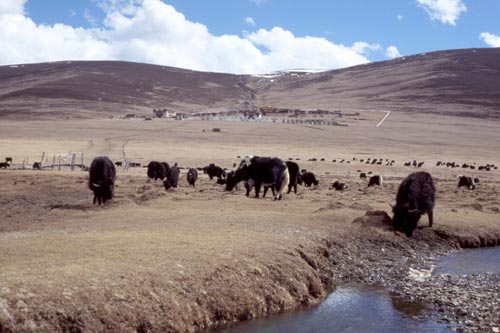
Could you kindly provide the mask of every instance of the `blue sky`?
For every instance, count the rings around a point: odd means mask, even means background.
[[[143,62],[208,71],[239,73],[264,73],[291,68],[334,69],[374,61],[386,60],[400,56],[447,49],[500,46],[500,0],[226,0],[0,0],[0,47],[4,50],[0,55],[0,65],[65,60],[121,60]]]

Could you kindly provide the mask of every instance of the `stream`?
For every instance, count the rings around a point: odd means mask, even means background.
[[[434,310],[423,304],[406,300],[392,295],[381,286],[375,285],[345,284],[337,286],[329,296],[318,306],[237,324],[221,329],[210,331],[220,333],[296,333],[367,332],[454,332],[443,324],[432,321],[429,315]],[[432,274],[446,274],[455,275],[478,274],[489,272],[500,273],[500,247],[488,248],[462,251],[434,259],[437,266]]]

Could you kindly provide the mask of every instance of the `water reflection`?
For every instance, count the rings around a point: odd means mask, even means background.
[[[434,274],[444,274],[444,273],[456,275],[479,274],[489,272],[496,273],[500,273],[500,247],[494,247],[488,248],[470,250],[458,252],[444,257],[438,258],[437,261],[438,267],[434,270]]]
[[[417,317],[429,310],[425,306],[400,299],[393,300],[389,294],[382,287],[373,286],[345,285],[336,288],[322,304],[315,308],[298,312],[289,313],[267,319],[252,321],[217,331],[221,333],[299,333],[312,332],[317,333],[348,332],[452,332],[440,324],[435,323]]]

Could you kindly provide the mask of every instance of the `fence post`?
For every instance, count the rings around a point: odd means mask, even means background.
[[[56,156],[54,154],[52,162],[52,168],[51,168],[53,172],[55,163]]]
[[[125,145],[129,142],[127,140],[122,146],[122,153],[124,161],[124,171],[127,172],[129,167],[129,163],[126,157],[125,149]]]
[[[76,153],[73,152],[72,155],[70,169],[72,171],[74,171],[74,165],[76,158]]]

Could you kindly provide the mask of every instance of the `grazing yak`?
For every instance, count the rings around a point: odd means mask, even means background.
[[[215,177],[219,179],[224,178],[226,178],[227,175],[225,171],[221,167],[214,165],[216,164],[211,163],[203,168],[203,173],[208,175],[211,180]]]
[[[316,187],[319,183],[319,182],[316,178],[315,174],[311,172],[307,171],[304,170],[304,171],[301,176],[301,179],[299,183],[301,186],[303,182],[304,184],[304,186],[309,187],[313,185],[313,183]]]
[[[198,173],[196,169],[194,168],[189,168],[187,174],[187,180],[189,185],[195,187],[195,183],[196,183],[198,177]]]
[[[479,180],[478,178],[474,178],[460,175],[459,177],[458,175],[458,184],[457,188],[459,188],[463,186],[467,187],[469,190],[473,190],[475,189],[475,185]]]
[[[155,180],[159,180],[157,179],[163,180],[166,176],[167,173],[169,169],[169,165],[165,162],[152,161],[148,164],[147,168],[147,172],[148,178],[154,179]]]
[[[116,171],[115,167],[113,163],[108,157],[104,156],[100,156],[95,158],[92,162],[90,166],[89,173],[89,184],[88,182],[89,189],[93,191],[94,193],[93,203],[96,204],[96,201],[100,206],[100,204],[112,199],[114,195],[114,184],[116,176]]]
[[[0,162],[0,168],[5,168],[5,169],[11,166],[10,165],[8,162]]]
[[[165,176],[165,180],[163,182],[164,186],[166,190],[170,189],[172,187],[176,188],[178,183],[179,178],[180,170],[177,165],[177,163],[175,163],[167,172]]]
[[[294,189],[294,193],[297,194],[297,186],[301,181],[301,177],[299,165],[295,162],[290,161],[286,161],[285,163],[287,167],[289,174],[290,180],[288,186],[288,190],[287,195],[291,192],[292,188]]]
[[[392,207],[394,215],[392,220],[392,224],[395,230],[402,231],[410,238],[416,228],[421,215],[425,213],[428,215],[429,227],[433,226],[433,209],[435,205],[435,188],[433,180],[430,174],[426,172],[418,172],[410,174],[401,183],[398,190],[396,200],[396,205]]]
[[[382,187],[383,187],[383,177],[380,175],[374,175],[369,178],[368,187],[374,186],[376,185]]]
[[[244,181],[248,182],[249,187],[247,187],[247,196],[250,188],[255,187],[255,197],[258,198],[261,186],[269,187],[275,191],[274,200],[282,200],[283,192],[289,183],[290,177],[286,164],[281,159],[277,158],[249,156],[242,160],[237,170],[232,174],[228,175],[226,185],[226,191],[231,191],[239,182]]]
[[[332,186],[336,191],[340,191],[344,190],[348,188],[348,185],[345,183],[337,181],[335,181],[332,185]]]

